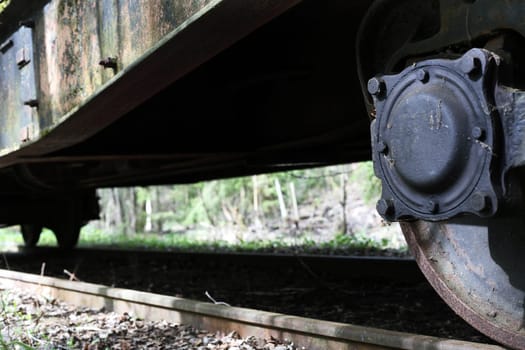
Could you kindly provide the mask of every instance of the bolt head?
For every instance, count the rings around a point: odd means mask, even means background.
[[[385,84],[383,80],[379,78],[374,77],[369,80],[367,86],[368,92],[372,95],[377,96],[383,93],[385,89]]]
[[[460,62],[460,68],[462,72],[469,75],[478,72],[481,67],[481,62],[478,57],[473,57],[469,55],[466,55]]]
[[[424,83],[428,82],[429,78],[429,72],[424,69],[420,69],[416,71],[416,76],[418,80]]]
[[[491,200],[489,196],[486,193],[482,192],[477,192],[472,195],[470,202],[471,206],[471,208],[475,211],[480,212],[484,211],[489,208],[491,204]]]
[[[477,140],[481,140],[483,139],[485,135],[485,130],[480,127],[477,126],[472,129],[472,137]]]

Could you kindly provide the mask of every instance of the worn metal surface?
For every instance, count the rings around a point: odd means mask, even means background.
[[[525,330],[524,326],[525,314],[525,273],[522,256],[525,249],[525,240],[523,234],[524,223],[521,215],[511,212],[506,212],[493,219],[463,218],[443,223],[431,223],[421,221],[401,224],[404,234],[421,269],[434,288],[456,313],[484,334],[515,349],[525,349]]]
[[[148,319],[169,319],[173,322],[186,323],[210,331],[236,331],[242,336],[278,337],[291,340],[295,345],[309,349],[351,350],[364,349],[417,349],[440,350],[450,349],[461,350],[502,349],[496,346],[396,332],[351,325],[310,319],[274,313],[217,305],[178,298],[79,282],[73,282],[4,270],[0,270],[0,285],[5,288],[17,286],[32,290],[38,293],[55,297],[74,304],[95,307],[101,307],[118,312],[130,312],[136,317]]]
[[[88,1],[55,0],[50,2],[43,8],[42,15],[37,18],[35,29],[37,37],[39,62],[41,68],[40,79],[42,94],[41,114],[43,123],[42,129],[53,127],[57,123],[76,107],[82,104],[93,95],[119,71],[124,71],[154,46],[158,46],[161,40],[176,29],[181,28],[193,21],[192,16],[200,12],[213,11],[213,0],[189,0],[175,1],[153,0],[136,0],[122,1],[110,0]],[[116,58],[117,66],[115,70],[106,70],[98,64],[109,57]]]
[[[52,0],[30,15],[34,25],[33,33],[38,96],[38,117],[34,122],[31,130],[22,131],[23,139],[30,142],[13,141],[0,149],[0,165],[8,165],[20,161],[17,157],[30,155],[37,156],[73,145],[96,133],[214,55],[297,3],[300,0],[274,1],[192,0],[130,0],[124,1],[108,0],[92,1]],[[19,125],[7,125],[6,133],[18,137],[21,133]],[[104,63],[109,59],[115,60],[110,70]],[[19,120],[18,115],[11,113],[7,119]]]
[[[37,109],[38,103],[36,73],[37,65],[34,52],[33,29],[29,26],[21,26],[17,31],[3,42],[0,47],[0,116],[0,149],[5,150],[16,148],[22,143],[31,140],[38,131],[34,126],[38,124],[38,113]]]

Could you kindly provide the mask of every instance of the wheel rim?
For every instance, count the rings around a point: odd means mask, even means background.
[[[521,349],[525,348],[525,265],[521,263],[525,248],[525,235],[523,221],[518,215],[501,215],[493,220],[468,217],[437,223],[419,221],[401,224],[403,232],[421,270],[434,288],[453,310],[474,327],[494,340],[512,347]]]

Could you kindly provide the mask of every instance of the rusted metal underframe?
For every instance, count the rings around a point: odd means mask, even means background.
[[[230,169],[237,168],[245,169],[247,173],[251,169],[260,172],[268,172],[284,170],[293,170],[298,168],[326,166],[338,164],[342,161],[349,161],[357,159],[365,159],[366,150],[357,150],[349,146],[330,149],[308,151],[308,156],[304,157],[304,152],[300,150],[294,151],[266,151],[244,152],[202,153],[158,154],[123,155],[58,156],[24,158],[24,165],[33,165],[38,166],[52,164],[59,166],[64,164],[81,163],[87,165],[100,163],[121,164],[125,167],[120,167],[118,173],[91,173],[77,179],[80,187],[101,187],[142,184],[146,182],[156,184],[166,182],[162,179],[193,174],[197,172],[207,173],[211,171],[220,172],[226,172]],[[155,165],[155,172],[151,174],[151,165],[146,168],[142,167],[140,162],[148,162]],[[125,166],[126,162],[138,162],[129,167]],[[272,159],[272,165],[268,165],[268,159]],[[242,176],[242,172],[237,176]]]
[[[120,72],[106,85],[82,104],[63,117],[63,121],[44,137],[20,149],[11,152],[0,158],[0,168],[26,161],[21,157],[37,157],[75,145],[92,136],[141,104],[218,53],[301,1],[302,0],[272,0],[268,1],[248,0],[241,1],[231,0],[214,0],[158,43],[134,63]],[[93,122],[93,115],[98,116],[96,123]],[[225,26],[226,23],[235,23],[235,26]],[[215,29],[224,28],[220,32]]]
[[[488,345],[377,329],[332,322],[323,321],[281,314],[212,304],[173,297],[80,282],[76,282],[0,269],[0,287],[5,288],[20,287],[33,292],[60,299],[73,304],[98,308],[105,307],[108,311],[127,312],[137,317],[153,320],[167,319],[173,322],[189,324],[210,331],[236,331],[242,336],[274,337],[291,339],[297,346],[312,349],[349,350],[354,349],[379,349],[476,350],[486,349],[490,350],[503,349],[498,346]]]
[[[186,160],[159,166],[152,175],[151,169],[139,169],[129,171],[129,174],[122,174],[122,171],[116,174],[115,173],[99,176],[90,176],[86,179],[77,181],[79,185],[85,187],[107,187],[114,186],[118,183],[120,185],[133,185],[145,181],[151,182],[164,177],[184,174],[186,173],[193,174],[200,171],[210,171],[223,169],[229,167],[235,167],[242,166],[245,162],[243,155],[219,155],[209,158],[205,157]]]
[[[357,159],[366,159],[362,156],[365,152],[361,151],[342,149],[344,150],[309,151],[306,159],[301,159],[301,152],[280,153],[272,152],[240,152],[209,154],[205,154],[201,157],[174,159],[167,159],[157,165],[154,173],[151,172],[151,168],[131,168],[126,171],[121,169],[118,173],[88,176],[84,179],[79,179],[78,184],[82,187],[94,187],[131,186],[145,183],[156,184],[166,183],[165,179],[170,179],[176,176],[179,180],[186,175],[191,177],[196,174],[223,173],[227,176],[231,176],[229,169],[242,169],[233,176],[240,176],[252,174],[254,170],[258,173],[293,170],[297,169],[335,165]],[[272,159],[272,164],[268,165],[267,159]]]

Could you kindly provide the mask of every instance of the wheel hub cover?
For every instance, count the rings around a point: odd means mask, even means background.
[[[422,219],[435,221],[447,219],[465,213],[471,213],[480,216],[491,216],[497,208],[498,197],[489,177],[494,150],[493,116],[490,111],[490,103],[485,94],[490,76],[493,57],[486,51],[474,49],[458,60],[432,60],[421,62],[394,76],[375,77],[369,81],[369,90],[374,96],[377,115],[372,127],[373,155],[376,175],[381,178],[383,187],[382,198],[378,204],[378,211],[388,220]]]

